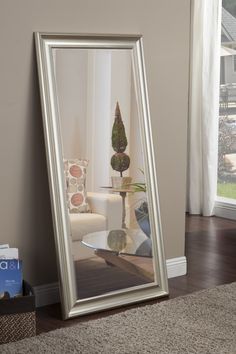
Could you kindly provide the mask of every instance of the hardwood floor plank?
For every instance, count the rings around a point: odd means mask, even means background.
[[[132,274],[124,269],[123,270],[119,267],[108,265],[102,258],[98,257],[94,257],[87,260],[77,261],[75,263],[75,268],[76,282],[78,286],[77,291],[77,295],[79,299],[82,299],[94,296],[102,295],[114,290],[125,289],[129,287],[141,285],[150,282],[148,279],[144,279],[139,276]]]

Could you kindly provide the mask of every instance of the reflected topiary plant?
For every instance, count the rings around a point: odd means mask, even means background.
[[[111,165],[113,169],[114,170],[120,172],[120,176],[122,177],[123,176],[123,172],[127,170],[129,168],[130,164],[130,159],[128,155],[123,151],[125,151],[128,144],[126,136],[125,128],[123,123],[119,106],[119,104],[117,101],[115,112],[115,119],[113,124],[112,133],[112,138],[111,136],[113,150],[116,152],[111,158]]]

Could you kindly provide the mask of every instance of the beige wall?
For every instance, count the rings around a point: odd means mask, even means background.
[[[184,255],[185,170],[186,165],[188,90],[188,64],[189,42],[190,0],[83,0],[40,0],[1,0],[0,22],[1,26],[0,37],[1,48],[0,61],[0,163],[1,167],[0,180],[0,243],[8,242],[13,246],[19,247],[21,256],[24,262],[24,276],[33,286],[57,280],[54,242],[53,237],[42,126],[33,31],[96,33],[141,33],[144,37],[144,45],[156,160],[159,183],[163,228],[167,259]]]

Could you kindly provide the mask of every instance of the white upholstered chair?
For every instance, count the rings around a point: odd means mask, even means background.
[[[122,199],[120,195],[112,194],[96,193],[88,192],[87,195],[88,202],[91,212],[85,213],[81,213],[69,214],[71,227],[72,247],[72,252],[74,260],[79,260],[89,258],[95,255],[93,250],[80,243],[84,235],[94,232],[99,231],[116,229],[120,229],[122,224]]]

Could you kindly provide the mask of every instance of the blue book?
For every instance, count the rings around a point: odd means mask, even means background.
[[[0,299],[7,299],[11,297],[21,296],[22,294],[22,261],[15,259],[0,259]]]

